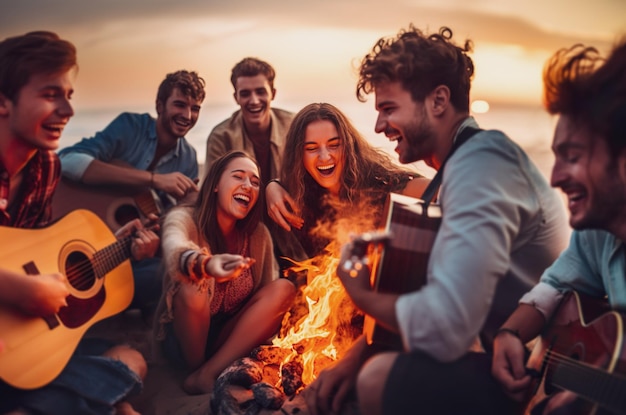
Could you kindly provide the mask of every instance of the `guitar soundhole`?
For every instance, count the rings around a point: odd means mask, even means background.
[[[137,208],[129,204],[123,204],[116,209],[114,214],[114,218],[117,224],[121,226],[135,219],[140,218],[139,212]]]
[[[66,275],[72,287],[80,291],[84,291],[92,287],[95,281],[95,274],[90,259],[82,252],[75,251],[69,254],[66,261]]]

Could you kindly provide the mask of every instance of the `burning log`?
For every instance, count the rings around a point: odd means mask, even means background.
[[[284,364],[281,370],[282,387],[286,395],[291,396],[295,394],[303,385],[302,377],[303,371],[303,365],[301,361],[297,360],[293,360],[285,364]]]
[[[281,408],[284,402],[286,397],[280,390],[273,386],[265,382],[260,382],[252,385],[252,389],[253,395],[255,400],[261,408],[267,409],[271,409],[276,410]]]
[[[243,358],[236,361],[222,372],[216,381],[210,404],[212,413],[217,414],[243,414],[238,401],[232,393],[231,387],[234,385],[250,389],[252,385],[261,381],[263,376],[261,369],[257,363],[252,358]]]

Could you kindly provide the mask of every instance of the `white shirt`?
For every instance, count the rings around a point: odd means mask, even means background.
[[[427,284],[419,291],[402,295],[396,303],[396,312],[405,349],[424,351],[440,361],[454,361],[466,352],[483,328],[490,312],[500,314],[500,319],[505,318],[515,308],[520,297],[538,281],[541,274],[557,257],[567,244],[569,229],[563,204],[558,195],[521,148],[500,131],[480,131],[460,147],[445,166],[439,199],[443,213],[442,222],[433,246],[428,267]],[[478,127],[471,116],[460,126],[459,131],[467,126]],[[496,294],[497,282],[506,279]]]

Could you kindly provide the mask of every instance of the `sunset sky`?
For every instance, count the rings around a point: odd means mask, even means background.
[[[38,29],[53,30],[77,45],[80,65],[74,102],[78,118],[82,112],[101,109],[154,111],[155,90],[166,73],[181,69],[197,70],[207,81],[207,95],[201,115],[205,137],[212,126],[236,109],[229,80],[231,67],[245,56],[255,56],[270,62],[277,70],[276,86],[278,93],[275,104],[295,111],[313,101],[326,101],[338,105],[355,103],[355,67],[379,37],[393,35],[410,23],[430,33],[443,25],[451,27],[459,44],[467,38],[473,39],[476,71],[471,98],[504,103],[539,105],[541,94],[541,69],[546,59],[559,48],[581,42],[606,50],[626,31],[626,0],[531,0],[519,1],[497,0],[318,0],[311,2],[290,0],[0,0],[0,39]],[[373,113],[373,102],[371,98],[365,105]]]

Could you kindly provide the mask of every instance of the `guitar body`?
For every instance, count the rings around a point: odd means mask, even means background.
[[[441,211],[439,206],[430,204],[425,213],[423,200],[394,193],[390,193],[386,206],[385,215],[385,230],[391,234],[391,238],[379,257],[375,259],[372,268],[372,284],[375,290],[382,293],[390,293],[401,294],[419,290],[426,282],[428,261],[434,240],[441,221]],[[390,331],[380,326],[370,317],[366,315],[364,323],[364,331],[368,344],[376,343],[395,350],[403,350],[402,342],[399,334]]]
[[[39,229],[25,229],[0,227],[0,251],[2,267],[16,273],[31,274],[62,273],[69,279],[70,295],[67,299],[68,306],[62,308],[58,314],[43,318],[26,316],[10,308],[0,306],[0,335],[5,347],[0,353],[0,379],[16,387],[26,389],[41,387],[53,380],[62,371],[84,333],[94,323],[124,310],[132,300],[134,287],[130,262],[113,251],[118,242],[108,227],[94,213],[84,210],[77,210],[69,214],[47,228]]]
[[[526,408],[526,414],[540,413],[541,403],[553,393],[563,390],[574,392],[582,399],[577,399],[575,414],[626,414],[626,365],[624,337],[625,330],[623,316],[615,311],[605,312],[607,308],[603,302],[585,297],[575,292],[570,292],[564,298],[548,328],[538,340],[529,359],[528,367],[540,375],[533,387],[532,396]]]
[[[154,191],[148,188],[134,188],[119,186],[95,186],[87,185],[62,178],[57,187],[52,202],[52,212],[54,219],[60,218],[77,209],[86,209],[93,212],[115,232],[122,226],[132,220],[138,218],[144,221],[151,212],[159,216],[164,211],[163,204]]]

